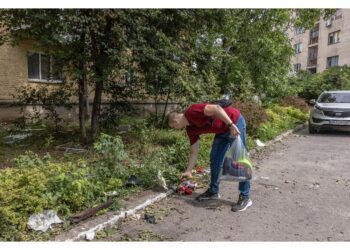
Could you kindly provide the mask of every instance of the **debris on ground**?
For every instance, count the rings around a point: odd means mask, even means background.
[[[159,184],[166,190],[168,190],[168,189],[165,178],[164,178],[162,173],[159,169],[158,172],[157,176]]]
[[[74,144],[73,142],[69,142],[64,144],[56,146],[56,149],[62,151],[64,151],[64,153],[83,153],[87,151],[86,149],[82,148],[82,146],[78,144]]]
[[[113,197],[109,197],[108,201],[100,205],[86,210],[78,214],[72,216],[70,219],[72,223],[77,223],[81,221],[85,220],[93,216],[94,216],[100,211],[109,207],[113,204],[114,200],[114,195]]]
[[[320,186],[321,185],[317,182],[314,183],[306,185],[311,189],[318,189]]]
[[[187,180],[184,181],[177,187],[176,192],[180,194],[191,195],[194,189],[195,190],[197,187],[197,183]]]
[[[202,166],[198,166],[196,169],[196,173],[200,174],[204,173],[204,170]]]
[[[31,136],[32,136],[32,133],[24,133],[20,134],[12,134],[3,138],[4,142],[4,144],[12,144],[22,141]]]
[[[271,184],[269,184],[258,182],[258,184],[264,186],[266,188],[271,188],[275,190],[278,190],[280,188],[278,186]]]
[[[32,229],[36,231],[40,231],[45,232],[49,229],[50,229],[52,224],[56,224],[63,223],[63,221],[58,217],[56,212],[52,210],[45,210],[43,213],[39,214],[32,214],[29,218],[28,223],[27,223],[29,228]]]
[[[269,180],[269,177],[261,176],[260,179],[265,180]]]
[[[132,187],[133,186],[137,186],[141,185],[141,181],[134,175],[131,175],[128,179],[125,185],[126,188]]]
[[[256,139],[255,142],[258,147],[265,147],[266,146],[265,143],[262,142],[258,139]]]
[[[95,232],[88,232],[87,234],[86,232],[85,238],[86,240],[91,241],[93,240],[95,236]]]
[[[145,213],[144,218],[148,223],[152,224],[156,224],[156,219],[154,215],[146,214]]]

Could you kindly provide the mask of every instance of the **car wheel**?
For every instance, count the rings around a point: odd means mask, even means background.
[[[309,133],[311,134],[315,134],[317,132],[314,126],[311,125],[309,121],[308,130],[309,128]]]

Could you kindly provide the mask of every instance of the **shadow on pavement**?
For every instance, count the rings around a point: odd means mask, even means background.
[[[192,206],[196,207],[200,207],[208,209],[214,209],[219,208],[223,206],[227,206],[231,207],[233,205],[233,201],[223,199],[213,200],[201,201],[197,201],[195,198],[200,194],[194,193],[193,194],[193,195],[188,196],[175,194],[171,197],[178,200],[181,200]]]
[[[316,136],[329,137],[349,137],[350,135],[350,131],[348,130],[322,130],[317,133],[313,134],[311,134],[309,133],[307,128],[296,132],[294,132],[294,134],[303,136],[318,137]]]

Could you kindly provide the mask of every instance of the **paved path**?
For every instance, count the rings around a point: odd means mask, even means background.
[[[182,196],[174,195],[162,201],[145,212],[156,214],[157,224],[151,224],[142,219],[126,221],[118,225],[117,229],[111,229],[105,237],[99,239],[104,241],[139,240],[204,241],[350,241],[350,133],[333,133],[309,135],[305,129],[273,145],[263,152],[256,154],[253,160],[258,169],[255,173],[255,179],[252,183],[251,196],[254,205],[243,212],[235,213],[231,212],[231,205],[238,197],[237,183],[231,182],[221,182],[220,186],[222,198],[219,202],[198,202],[193,199],[201,190],[191,196]]]

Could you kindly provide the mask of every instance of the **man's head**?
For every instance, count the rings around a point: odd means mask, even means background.
[[[172,112],[170,113],[169,113],[167,117],[168,119],[168,123],[169,127],[176,129],[181,129],[185,127],[186,127],[186,125],[183,120],[183,118],[184,114],[182,113]]]

